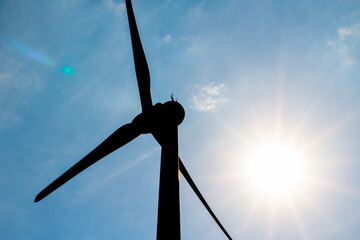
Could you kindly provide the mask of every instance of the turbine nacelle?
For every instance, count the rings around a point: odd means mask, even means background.
[[[137,116],[136,116],[132,122],[142,133],[153,133],[161,130],[180,125],[184,119],[185,115],[185,111],[181,104],[173,100],[169,101],[164,103],[165,104],[159,103],[155,104],[152,108],[146,111],[141,113]]]

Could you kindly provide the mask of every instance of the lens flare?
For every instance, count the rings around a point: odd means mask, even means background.
[[[70,75],[73,74],[73,68],[69,66],[63,66],[62,68],[62,72],[66,74],[66,75]]]
[[[38,62],[48,66],[52,66],[56,63],[48,56],[25,44],[14,39],[6,36],[1,36],[3,37],[0,37],[1,42],[6,46],[25,56]]]

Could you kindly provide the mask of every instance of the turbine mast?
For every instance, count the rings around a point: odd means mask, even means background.
[[[162,145],[159,190],[158,212],[157,235],[157,240],[180,240],[180,210],[179,187],[179,169],[178,146],[178,131],[177,126],[171,126],[163,132],[164,144]]]

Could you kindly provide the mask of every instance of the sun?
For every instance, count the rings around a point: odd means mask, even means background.
[[[285,197],[290,197],[301,189],[305,178],[305,173],[302,159],[299,152],[292,146],[282,142],[276,141],[272,141],[260,145],[252,149],[246,162],[245,171],[252,188],[258,193],[272,198]]]

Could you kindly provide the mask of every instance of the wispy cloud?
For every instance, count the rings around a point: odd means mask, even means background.
[[[171,36],[170,35],[166,35],[163,39],[166,43],[169,43],[171,40]]]
[[[223,83],[216,84],[212,82],[204,85],[195,85],[196,90],[197,89],[196,93],[192,94],[191,102],[191,106],[193,110],[205,112],[206,111],[213,111],[215,110],[222,105],[227,103],[229,100],[225,97],[223,96],[225,91],[226,91],[226,85]]]
[[[328,41],[328,43],[341,57],[343,61],[343,64],[349,66],[353,65],[357,63],[357,61],[355,57],[355,54],[360,51],[359,44],[358,45],[360,38],[360,23],[358,23],[351,26],[346,26],[338,28],[337,31],[338,38],[337,39]]]
[[[341,40],[344,40],[349,37],[354,37],[359,38],[360,36],[360,23],[359,23],[349,27],[342,27],[338,29],[338,34]]]
[[[9,82],[10,74],[8,73],[1,73],[0,71],[0,86],[6,84],[7,84],[8,80]]]
[[[7,59],[3,63],[0,69],[0,110],[1,114],[0,119],[0,132],[9,127],[21,121],[22,119],[22,115],[21,113],[23,108],[28,105],[30,99],[40,91],[43,85],[38,73],[29,71],[25,72],[26,66],[20,59],[16,58],[12,58],[5,54],[4,59]]]
[[[32,90],[36,90],[36,91],[40,89],[42,85],[42,82],[39,77],[34,74],[30,74],[29,76],[25,76],[21,74],[17,74],[16,76],[13,76],[9,73],[0,73],[0,87],[7,88],[19,89],[23,89],[32,88]],[[21,78],[17,77],[19,76],[23,77]]]
[[[126,8],[126,7],[125,3],[116,3],[112,0],[105,0],[106,7],[112,11],[118,16],[121,16],[124,12]]]
[[[7,111],[2,111],[2,113],[0,117],[0,132],[5,129],[18,122],[21,121],[21,117],[17,114],[15,112]]]

